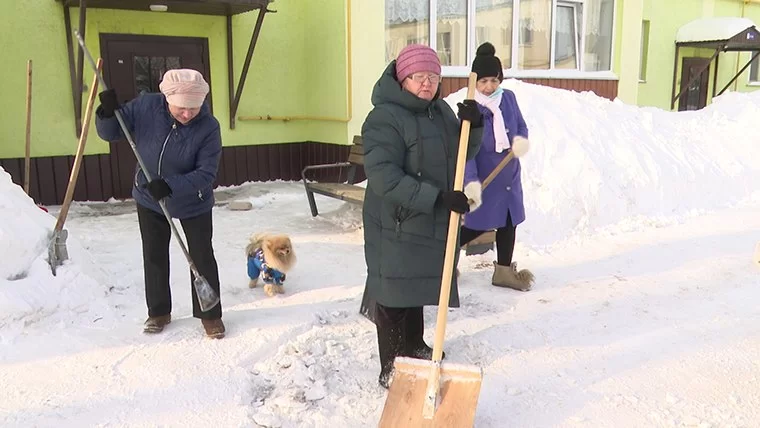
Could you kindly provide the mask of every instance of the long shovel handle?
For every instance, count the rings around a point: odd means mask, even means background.
[[[488,186],[496,177],[506,166],[514,157],[514,152],[510,151],[505,158],[501,160],[494,170],[486,177],[482,184],[481,191],[486,189]]]
[[[180,247],[189,265],[190,270],[196,278],[194,282],[202,311],[207,311],[214,307],[219,301],[219,299],[206,280],[199,272],[188,251],[183,239],[181,237],[162,198],[158,203],[163,213],[171,228],[172,232]],[[152,179],[144,162],[138,151],[133,139],[127,127],[119,110],[115,109],[115,116],[147,180],[151,181]],[[98,79],[103,90],[109,89],[108,88],[101,74],[98,70],[94,60],[86,46],[84,40],[77,29],[74,33],[80,45],[85,56],[92,67]]]
[[[455,258],[458,248],[457,246],[461,214],[451,211],[447,237],[443,271],[432,358],[433,364],[427,386],[425,401],[423,405],[423,418],[429,420],[433,418],[435,411],[435,407],[440,386],[440,366],[442,357],[451,287],[453,275]],[[454,191],[461,191],[463,187],[464,175],[471,123],[466,120],[462,120],[454,184]],[[466,99],[473,99],[478,74],[470,72]]]
[[[54,230],[59,233],[63,228],[72,200],[82,162],[84,149],[86,144],[95,99],[98,89],[98,81],[96,75],[92,81],[85,111],[85,115],[74,161],[70,175],[69,181],[62,205],[57,220]],[[99,58],[95,68],[99,72],[102,67],[102,59]]]

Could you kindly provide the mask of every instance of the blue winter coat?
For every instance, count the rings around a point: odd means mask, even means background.
[[[464,223],[467,228],[484,231],[496,229],[506,225],[507,213],[511,214],[512,224],[516,226],[525,220],[525,213],[521,180],[521,167],[518,159],[514,158],[507,165],[495,178],[483,192],[482,197],[482,205],[474,211],[464,216]],[[490,110],[479,104],[480,111],[483,115],[483,139],[481,147],[475,158],[468,161],[465,170],[465,184],[477,180],[482,183],[485,179],[508,153],[511,149],[499,153],[495,152],[495,141],[493,129],[493,115]],[[508,138],[511,145],[515,136],[521,136],[528,139],[528,129],[520,111],[515,95],[512,91],[504,89],[500,106],[505,125],[508,131]]]
[[[182,219],[191,218],[210,211],[214,205],[213,185],[217,174],[222,148],[219,122],[211,115],[208,103],[204,102],[199,114],[185,126],[171,116],[164,95],[160,93],[146,93],[121,106],[119,110],[152,179],[162,177],[171,188],[172,194],[164,200],[171,217]],[[158,203],[154,201],[146,188],[142,187],[147,181],[138,162],[134,175],[132,195],[136,202],[158,213],[162,213]],[[126,139],[115,117],[103,118],[100,107],[96,113],[97,134],[103,139],[112,142]]]

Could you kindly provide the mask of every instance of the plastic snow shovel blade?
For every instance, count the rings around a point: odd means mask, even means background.
[[[206,312],[208,311],[218,304],[220,300],[219,297],[204,277],[198,274],[193,282],[199,304],[201,311]]]
[[[380,428],[413,428],[427,427],[444,428],[462,428],[474,426],[474,418],[483,377],[481,367],[452,363],[440,363],[440,390],[438,394],[439,402],[432,419],[424,419],[423,408],[426,397],[429,378],[435,363],[430,360],[424,360],[405,357],[396,357],[394,364],[394,373],[379,425]]]

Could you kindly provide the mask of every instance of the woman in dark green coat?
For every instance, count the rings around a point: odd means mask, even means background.
[[[460,119],[471,121],[467,159],[472,159],[479,150],[482,134],[482,119],[474,99],[458,104],[458,115],[438,96],[441,69],[437,54],[425,45],[410,45],[403,49],[395,60],[391,62],[375,85],[372,96],[373,109],[368,115],[362,127],[365,169],[368,180],[363,209],[365,252],[368,273],[365,295],[375,307],[373,316],[377,329],[381,371],[378,383],[387,388],[395,357],[399,355],[430,359],[432,351],[423,340],[423,305],[438,305],[450,212],[465,213],[469,211],[468,198],[481,199],[453,189],[460,132]],[[449,307],[459,307],[456,279],[454,277]]]

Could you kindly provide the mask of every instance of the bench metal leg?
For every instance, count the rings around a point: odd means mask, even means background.
[[[314,197],[314,193],[307,188],[306,191],[308,201],[311,211],[313,217],[314,217],[318,216],[318,212],[316,202]]]

